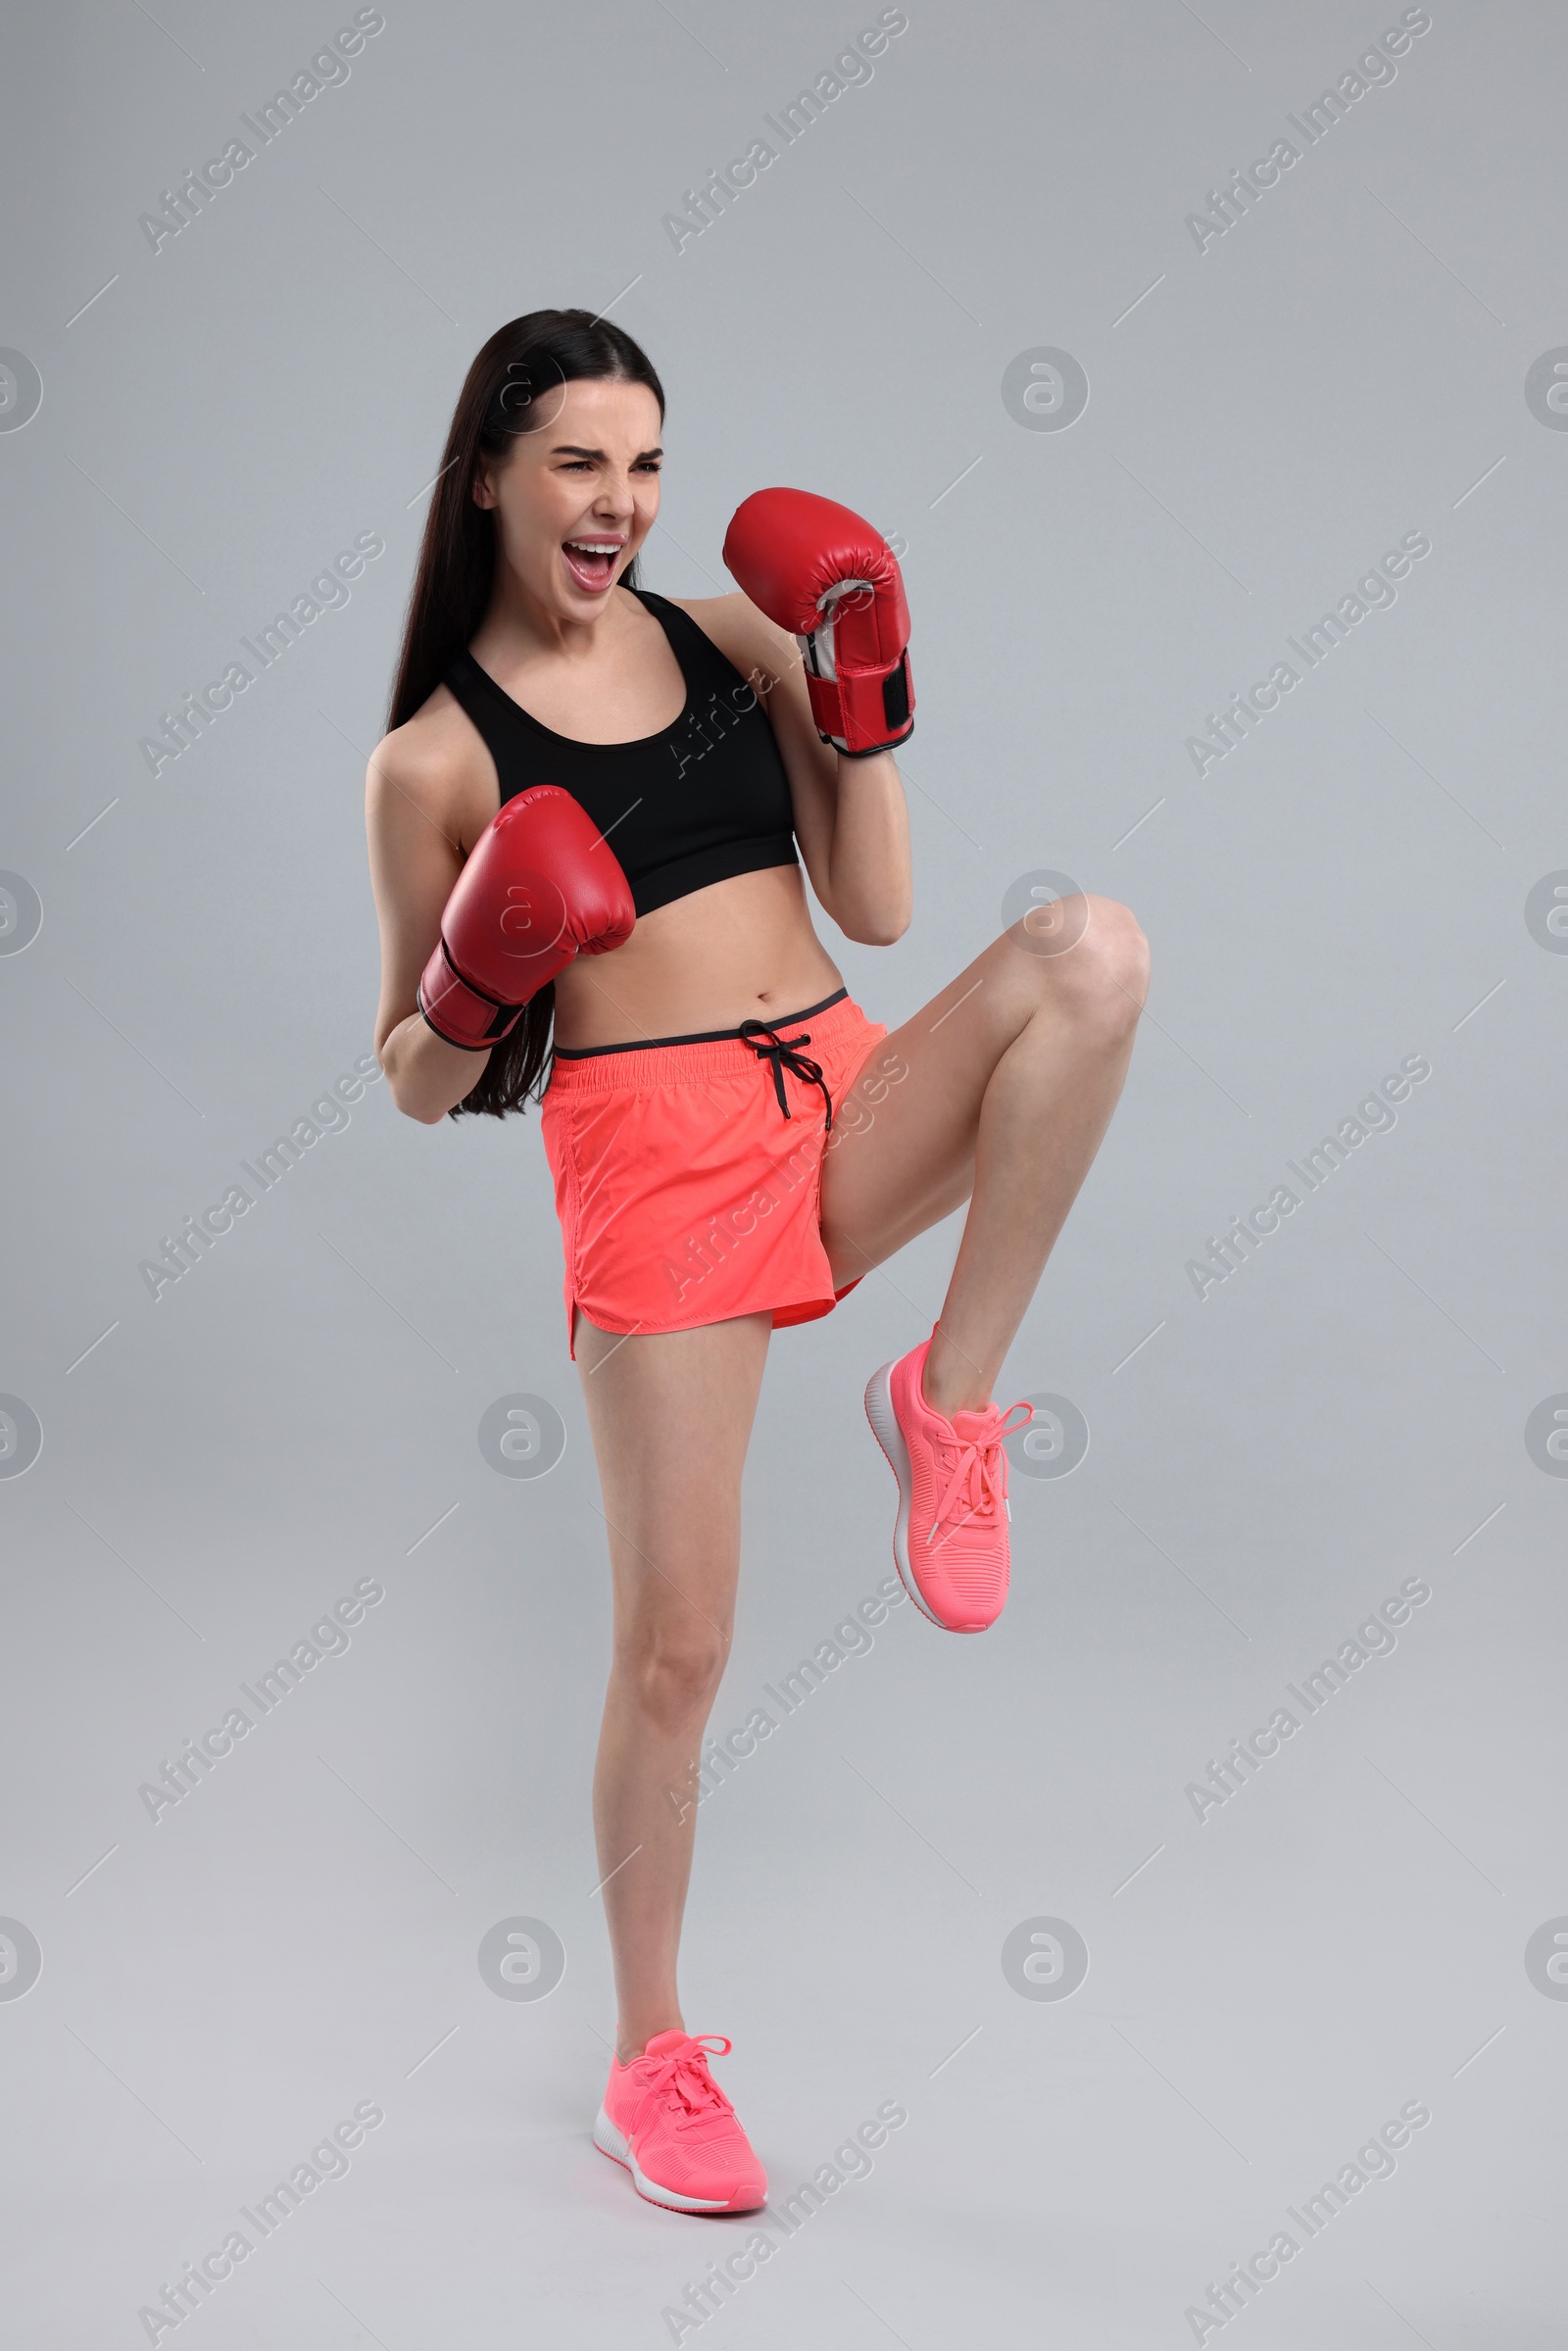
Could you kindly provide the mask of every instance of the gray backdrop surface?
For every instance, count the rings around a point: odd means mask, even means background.
[[[1568,1463],[1560,1069],[1568,910],[1559,682],[1568,383],[1560,148],[1568,27],[1548,5],[1280,8],[1250,0],[747,9],[730,0],[268,10],[115,3],[19,12],[9,34],[0,420],[9,701],[0,934],[9,1150],[0,1424],[6,1836],[0,1882],[7,2332],[52,2351],[187,2338],[224,2346],[752,2345],[1174,2344],[1529,2351],[1564,2340],[1558,2265],[1568,1941],[1560,1690]],[[1152,940],[1155,981],[1123,1107],[1019,1336],[1000,1393],[1056,1399],[1013,1468],[1014,1597],[987,1640],[947,1641],[907,1608],[833,1639],[890,1573],[891,1483],[859,1411],[866,1373],[928,1330],[956,1240],[949,1224],[772,1352],[751,1465],[740,1631],[711,1730],[725,1736],[823,1643],[842,1654],[703,1804],[684,1970],[688,2022],[736,2040],[722,2073],[777,2191],[750,2276],[712,2278],[752,2230],[656,2212],[588,2144],[613,2014],[586,1796],[608,1650],[608,1571],[536,1119],[419,1128],[365,1082],[377,974],[362,801],[441,437],[471,353],[508,317],[557,301],[609,310],[647,345],[670,392],[664,506],[644,570],[667,594],[714,593],[728,514],[757,486],[792,482],[846,501],[896,538],[914,614],[916,920],[890,952],[830,943],[873,1016],[903,1019],[995,934],[1014,884],[1047,871],[1128,901]],[[236,1186],[254,1198],[179,1268],[167,1247]],[[247,1734],[152,1792],[237,1707]],[[237,662],[252,675],[201,723],[180,711]],[[866,2165],[851,2134],[890,2103],[907,2114]],[[293,1131],[298,1161],[266,1190],[245,1171]],[[298,2201],[266,2230],[244,2215],[293,2176]],[[254,1693],[318,1626],[296,1688]]]

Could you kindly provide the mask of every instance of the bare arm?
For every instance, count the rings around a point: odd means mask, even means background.
[[[470,1091],[488,1063],[489,1052],[470,1052],[450,1045],[427,1025],[416,1003],[417,982],[439,936],[443,909],[464,862],[454,794],[443,782],[435,761],[411,746],[402,728],[379,744],[368,766],[367,821],[371,878],[380,933],[382,972],[373,1045],[399,1110],[423,1123],[436,1124]]]
[[[738,592],[721,598],[678,601],[760,695],[774,731],[792,792],[797,839],[817,900],[848,938],[866,945],[890,945],[906,931],[913,907],[907,810],[893,753],[848,759],[820,740],[809,707],[800,650],[794,638],[771,622],[746,596]]]

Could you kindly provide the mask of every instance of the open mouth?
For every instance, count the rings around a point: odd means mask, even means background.
[[[624,542],[587,539],[563,542],[563,554],[567,568],[577,586],[590,594],[602,594],[612,585]]]

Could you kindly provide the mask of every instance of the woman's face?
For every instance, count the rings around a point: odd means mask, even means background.
[[[475,504],[496,511],[500,552],[528,594],[562,622],[590,623],[607,608],[609,595],[650,531],[658,512],[661,421],[658,402],[647,386],[613,379],[578,379],[556,388],[537,401],[538,420],[516,435],[509,455],[484,462],[474,484]]]

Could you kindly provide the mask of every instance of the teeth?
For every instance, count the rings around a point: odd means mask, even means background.
[[[565,542],[568,547],[584,552],[613,556],[621,552],[618,544],[575,542]]]

